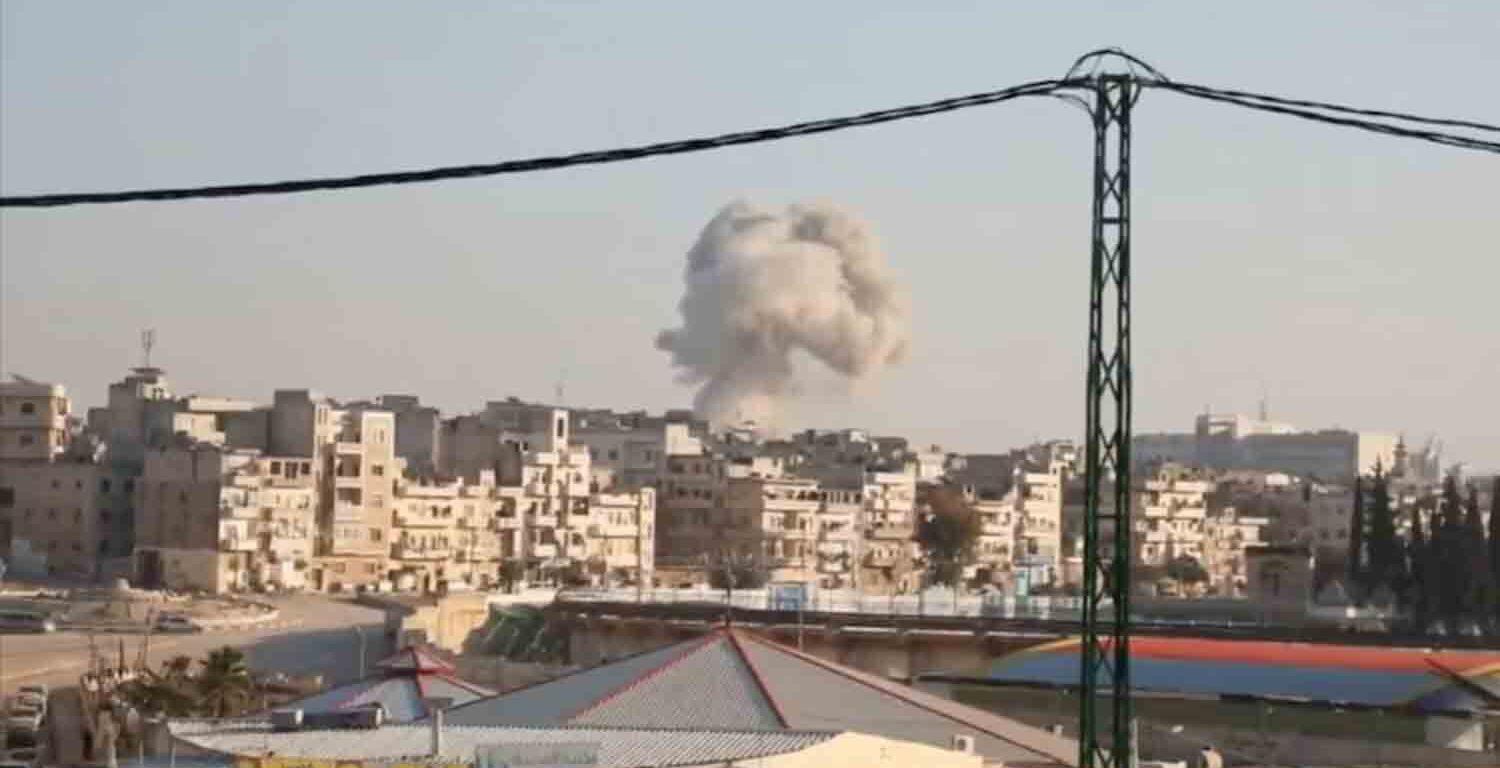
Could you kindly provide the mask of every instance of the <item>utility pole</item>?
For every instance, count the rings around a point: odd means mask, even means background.
[[[1128,633],[1131,547],[1130,476],[1131,404],[1132,380],[1130,352],[1130,190],[1131,109],[1142,89],[1134,74],[1097,74],[1084,81],[1090,92],[1088,106],[1094,129],[1094,165],[1091,239],[1085,481],[1086,489],[1084,590],[1080,674],[1080,768],[1131,768],[1134,764],[1131,733],[1132,716]],[[1099,693],[1110,693],[1108,711],[1099,712]]]

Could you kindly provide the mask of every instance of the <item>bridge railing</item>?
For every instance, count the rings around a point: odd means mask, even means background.
[[[720,590],[705,588],[572,588],[558,593],[558,600],[576,602],[715,605],[750,610],[803,611],[813,613],[899,616],[976,617],[1076,620],[1081,614],[1081,599],[1069,597],[1021,597],[998,595],[955,595],[949,590],[930,590],[922,594],[872,595],[849,591],[819,590],[803,600],[765,589]]]

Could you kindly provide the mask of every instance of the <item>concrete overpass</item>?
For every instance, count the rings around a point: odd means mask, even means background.
[[[723,602],[647,602],[571,599],[564,591],[546,609],[554,623],[568,627],[571,662],[586,666],[659,647],[726,622],[752,627],[823,658],[896,679],[908,680],[925,673],[977,669],[989,661],[1008,653],[1077,634],[1080,628],[1077,619],[970,615],[928,615],[781,610],[759,607],[728,607]],[[1271,626],[1241,623],[1161,620],[1142,620],[1133,624],[1132,635],[1325,643],[1345,645],[1448,647],[1490,647],[1484,638],[1436,638],[1342,631],[1330,628]]]

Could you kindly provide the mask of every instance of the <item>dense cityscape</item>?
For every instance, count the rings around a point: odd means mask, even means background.
[[[0,768],[1474,768],[1500,766],[1500,480],[1493,193],[1500,127],[1477,74],[1500,69],[1496,7],[1343,0],[1326,4],[756,4],[366,3],[0,2]]]
[[[1014,596],[1077,595],[1081,583],[1082,485],[1075,442],[1063,439],[991,453],[961,454],[853,429],[767,436],[753,426],[715,431],[688,410],[655,414],[497,400],[470,414],[446,416],[413,395],[385,395],[364,401],[337,401],[310,390],[277,390],[268,405],[209,396],[174,394],[163,369],[140,366],[109,387],[107,405],[76,414],[64,386],[19,378],[0,385],[0,501],[11,577],[62,577],[96,582],[122,577],[147,587],[208,592],[365,591],[520,588],[527,585],[667,587],[701,584],[731,563],[744,587],[783,582],[876,595],[916,593],[933,583]],[[1488,519],[1494,503],[1493,478],[1446,474],[1432,442],[1416,450],[1398,436],[1335,430],[1305,431],[1258,416],[1203,414],[1188,433],[1138,435],[1132,444],[1139,472],[1132,551],[1140,590],[1152,596],[1243,599],[1247,605],[1355,606],[1379,625],[1406,625],[1425,544],[1460,547],[1463,557],[1438,556],[1433,567],[1477,556],[1476,575],[1489,573]],[[922,530],[926,518],[960,520],[963,542],[946,550]],[[1475,615],[1449,632],[1488,630],[1489,618]],[[1295,577],[1310,593],[1288,596],[1275,586]],[[1296,552],[1307,574],[1285,573]],[[1449,543],[1454,527],[1478,544]],[[1493,597],[1487,577],[1472,588]]]

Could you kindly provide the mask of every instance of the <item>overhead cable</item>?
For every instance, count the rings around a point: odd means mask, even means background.
[[[1326,114],[1313,109],[1284,105],[1216,89],[1163,81],[1142,83],[1150,87],[1178,92],[1190,96],[1263,111],[1294,116],[1313,121],[1355,128],[1377,133],[1416,139],[1453,147],[1500,153],[1500,142],[1490,141],[1449,133],[1405,126],[1365,119]],[[1436,119],[1425,119],[1432,123]]]
[[[986,105],[1026,96],[1047,95],[1062,85],[1064,81],[1042,80],[992,91],[845,117],[818,120],[777,127],[622,148],[481,164],[349,176],[224,185],[100,192],[44,194],[0,197],[0,207],[52,207],[72,205],[235,197],[406,184],[548,170],[576,166],[605,164],[665,155],[691,153],[733,146],[759,143],[909,119]]]

